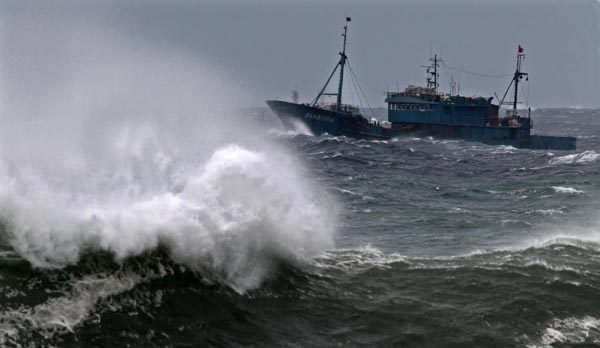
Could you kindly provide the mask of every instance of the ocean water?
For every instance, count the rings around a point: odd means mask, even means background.
[[[273,123],[263,121],[258,128],[269,128],[267,145],[232,140],[193,152],[179,136],[163,138],[164,127],[139,129],[130,123],[126,132],[112,139],[113,131],[94,135],[115,141],[109,151],[83,147],[86,151],[65,155],[68,142],[43,153],[47,161],[31,160],[26,141],[17,150],[4,148],[0,170],[0,346],[95,346],[166,347],[171,346],[278,347],[600,347],[600,110],[548,109],[533,112],[534,126],[537,133],[578,136],[577,151],[535,151],[432,138],[400,138],[387,141],[370,141],[276,130]]]

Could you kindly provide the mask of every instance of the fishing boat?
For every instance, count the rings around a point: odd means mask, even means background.
[[[342,95],[344,83],[344,74],[348,59],[346,49],[350,17],[346,17],[346,21],[342,31],[343,43],[339,60],[320,91],[311,103],[302,103],[273,100],[265,102],[287,128],[307,127],[314,135],[328,134],[336,136],[344,136],[368,139],[388,139],[402,136],[425,137],[430,136],[438,138],[459,139],[494,145],[506,145],[518,148],[564,150],[572,150],[576,148],[576,138],[565,136],[552,136],[531,134],[533,123],[531,117],[531,109],[523,110],[518,109],[519,84],[523,78],[529,79],[528,73],[522,71],[522,66],[525,55],[522,47],[518,45],[516,70],[504,95],[497,105],[493,103],[493,98],[469,97],[439,91],[439,60],[436,54],[431,60],[431,64],[426,67],[426,86],[416,86],[410,85],[401,92],[387,92],[385,101],[388,106],[387,122],[380,122],[373,118],[366,117],[359,106],[342,103]],[[512,89],[513,99],[505,115],[500,116],[500,105],[505,105],[504,100]],[[333,77],[339,70],[339,79],[336,93],[325,92]],[[322,97],[336,97],[336,103],[325,103],[320,101]]]

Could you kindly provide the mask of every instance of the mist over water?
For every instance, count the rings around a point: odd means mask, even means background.
[[[331,200],[316,190],[303,176],[297,160],[281,146],[267,140],[266,133],[253,126],[253,119],[238,113],[247,95],[237,88],[234,80],[197,57],[178,52],[164,50],[128,40],[98,21],[55,15],[12,18],[10,39],[4,41],[5,55],[3,82],[6,102],[2,110],[0,136],[0,220],[5,225],[5,241],[35,267],[54,268],[77,263],[84,253],[107,251],[120,260],[164,247],[175,261],[197,271],[209,280],[221,282],[241,292],[259,286],[280,262],[301,264],[332,245],[335,215],[330,214]]]

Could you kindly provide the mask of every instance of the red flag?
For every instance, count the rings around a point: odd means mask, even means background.
[[[518,45],[518,53],[523,53],[524,50],[522,46],[520,45]]]
[[[351,17],[346,17],[346,21],[349,22],[351,21]]]

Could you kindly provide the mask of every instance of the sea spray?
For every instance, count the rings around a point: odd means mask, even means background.
[[[0,194],[1,216],[10,233],[10,245],[36,267],[59,267],[77,262],[83,252],[105,250],[122,259],[164,246],[169,250],[173,259],[187,265],[214,280],[221,281],[240,291],[258,286],[278,261],[291,262],[306,261],[332,244],[333,219],[334,211],[325,207],[297,173],[286,165],[284,158],[279,160],[232,144],[217,150],[204,166],[189,174],[187,179],[175,192],[161,191],[115,200],[111,196],[99,204],[100,197],[83,198],[48,186],[19,195],[16,183],[20,178],[4,178],[5,182],[13,182],[12,186]],[[127,186],[111,189],[127,191]]]
[[[0,221],[5,226],[8,244],[35,267],[58,268],[77,263],[83,254],[106,250],[120,261],[164,246],[172,259],[194,270],[207,279],[223,283],[241,292],[259,286],[277,264],[302,262],[331,247],[336,215],[335,203],[304,176],[302,166],[287,150],[268,140],[268,134],[254,125],[251,118],[236,110],[250,98],[217,66],[202,62],[201,57],[177,50],[166,50],[122,36],[94,17],[84,22],[50,11],[43,15],[20,14],[11,19],[10,34],[19,34],[20,41],[4,41],[10,52],[3,67],[11,72],[2,78],[12,88],[3,91],[2,128],[0,132]],[[46,49],[46,55],[35,54],[42,48]]]

